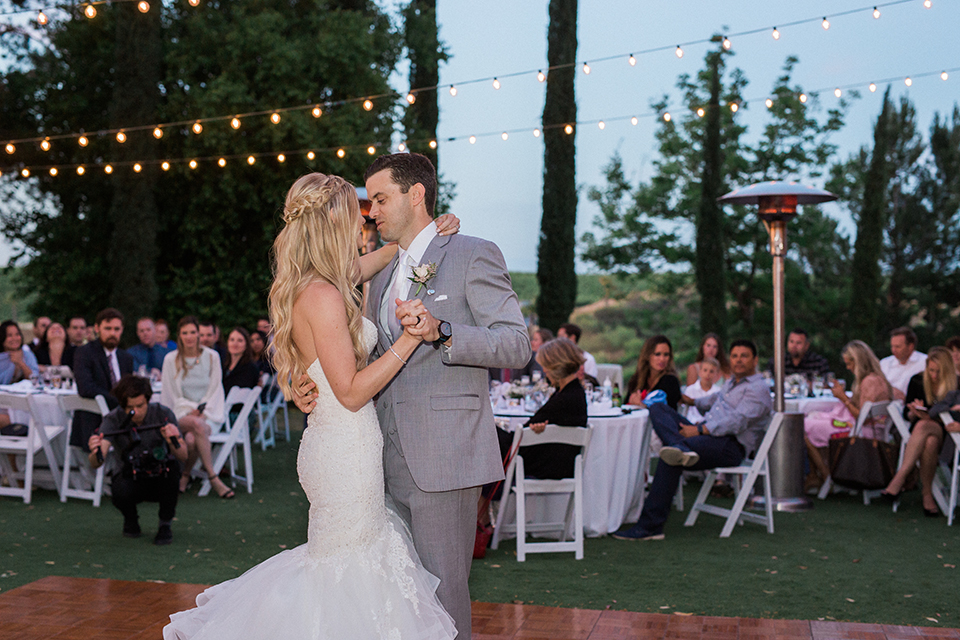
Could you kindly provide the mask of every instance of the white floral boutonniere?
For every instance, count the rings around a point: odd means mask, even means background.
[[[428,263],[426,264],[422,264],[412,269],[413,275],[407,278],[413,283],[419,285],[414,295],[417,295],[424,286],[437,275],[437,267],[436,263]]]

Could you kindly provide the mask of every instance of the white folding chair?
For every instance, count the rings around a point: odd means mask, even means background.
[[[910,425],[903,415],[904,406],[902,400],[894,400],[887,407],[887,411],[901,439],[898,461],[898,470],[903,464],[907,443],[910,437]],[[934,477],[931,489],[934,499],[941,511],[947,513],[947,499],[945,493],[945,484],[939,473]],[[891,507],[894,512],[898,511],[900,502],[898,498]],[[946,478],[950,477],[949,472],[941,469],[937,471],[942,471]]]
[[[279,432],[278,415],[280,408],[283,412],[285,427],[284,431],[285,441],[290,442],[290,429],[288,409],[287,403],[281,390],[276,380],[276,376],[271,376],[270,384],[263,389],[263,397],[260,402],[258,410],[258,418],[262,424],[270,423],[270,427],[274,433]]]
[[[859,437],[867,420],[874,419],[873,434],[877,439],[886,440],[889,436],[889,428],[886,423],[890,416],[888,409],[891,401],[883,401],[879,402],[865,402],[861,409],[851,436]],[[819,499],[824,499],[833,491],[837,489],[829,475],[824,482],[818,494]],[[880,495],[880,490],[863,490],[864,505],[869,505],[872,498]],[[883,420],[885,424],[882,435],[880,435],[881,429],[876,423],[877,420]]]
[[[64,425],[45,425],[38,418],[31,397],[4,393],[0,393],[0,408],[10,411],[18,411],[28,416],[27,433],[23,436],[0,436],[0,467],[8,480],[9,487],[0,486],[0,495],[22,497],[26,504],[30,504],[34,482],[38,475],[35,466],[36,454],[42,451],[49,467],[49,473],[59,495],[61,491],[61,474],[51,442],[65,432]],[[25,465],[22,471],[13,468],[6,454],[25,457]],[[19,480],[23,481],[23,488],[17,486]]]
[[[588,445],[591,432],[588,427],[563,427],[555,425],[549,425],[539,434],[528,428],[524,428],[519,438],[523,446],[554,443],[583,447],[581,453],[577,455],[574,465],[574,477],[556,480],[527,479],[524,475],[523,457],[520,453],[515,456],[513,470],[514,484],[510,492],[505,488],[503,503],[512,498],[515,503],[516,524],[509,526],[500,523],[503,531],[515,530],[517,535],[517,558],[519,562],[525,561],[526,553],[566,552],[573,551],[577,560],[583,559],[583,453]],[[526,523],[526,495],[567,494],[571,495],[564,522]],[[526,532],[534,533],[559,531],[561,535],[559,542],[526,542]],[[567,541],[566,536],[571,524],[572,517],[574,540]]]
[[[748,521],[766,525],[768,533],[774,533],[771,484],[769,475],[768,452],[782,424],[784,414],[777,412],[769,425],[753,460],[744,460],[741,465],[733,467],[722,467],[709,470],[706,478],[685,522],[685,527],[694,525],[700,512],[727,518],[720,535],[721,538],[729,537],[736,524]],[[745,477],[741,483],[732,510],[705,503],[718,476],[722,473]],[[763,477],[765,504],[765,515],[743,511],[746,503],[759,476]]]
[[[91,500],[94,507],[99,507],[101,502],[106,465],[101,465],[95,471],[91,469],[81,448],[69,445],[72,432],[72,422],[75,411],[83,411],[104,416],[109,412],[109,408],[103,396],[98,394],[94,399],[80,397],[79,395],[59,395],[57,399],[65,416],[66,443],[60,495],[61,502],[66,502],[68,497]]]
[[[505,478],[502,485],[503,489],[494,528],[494,534],[491,541],[491,549],[497,549],[503,533],[516,531],[515,525],[504,524],[512,496],[512,487],[516,464],[516,459],[522,437],[523,429],[518,428],[513,431],[513,438],[507,458],[508,462],[505,472]]]
[[[622,391],[625,392],[624,383],[623,368],[621,364],[597,363],[598,373],[597,379],[602,385],[606,378],[611,379],[611,384],[619,385]]]
[[[239,481],[246,484],[248,494],[252,493],[253,475],[252,452],[248,419],[256,404],[260,391],[260,387],[248,388],[233,387],[225,400],[225,407],[229,408],[236,404],[242,404],[242,408],[237,416],[231,421],[228,414],[220,430],[211,433],[210,442],[215,453],[213,463],[214,473],[218,475],[229,461],[230,477],[234,482]],[[238,475],[236,453],[238,447],[242,449],[244,461],[244,476]],[[210,478],[205,478],[197,495],[206,496],[211,490]]]
[[[265,419],[265,414],[264,395],[269,388],[271,377],[269,373],[263,373],[260,378],[260,393],[258,393],[256,405],[254,410],[256,414],[258,426],[258,431],[254,441],[255,444],[260,444],[264,451],[269,447],[276,447],[276,421]]]
[[[954,447],[949,485],[949,500],[945,510],[948,520],[948,526],[952,526],[955,512],[958,502],[958,491],[960,491],[960,433],[954,432],[947,432],[947,435],[953,439]],[[948,425],[956,421],[950,412],[942,412],[940,416],[944,426]]]

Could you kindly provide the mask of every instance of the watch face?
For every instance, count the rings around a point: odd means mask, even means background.
[[[439,324],[439,333],[444,337],[448,338],[452,335],[452,331],[451,326],[448,322],[444,321]]]

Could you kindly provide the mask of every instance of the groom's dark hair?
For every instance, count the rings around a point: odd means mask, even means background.
[[[384,170],[390,170],[393,183],[397,184],[400,188],[405,195],[414,184],[419,183],[425,188],[425,205],[429,214],[433,217],[437,195],[437,181],[435,168],[431,162],[426,156],[416,153],[397,153],[399,154],[383,155],[378,157],[365,172],[364,177],[365,182],[373,175]]]

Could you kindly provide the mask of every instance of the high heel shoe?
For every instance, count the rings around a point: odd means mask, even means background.
[[[923,507],[923,511],[925,516],[931,518],[935,518],[940,517],[940,512],[938,508],[930,509]]]
[[[901,490],[895,494],[889,493],[885,490],[880,492],[879,497],[885,502],[889,504],[893,504],[899,500],[904,492],[902,487]]]

